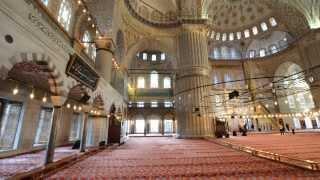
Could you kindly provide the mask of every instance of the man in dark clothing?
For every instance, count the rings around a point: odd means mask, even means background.
[[[286,123],[286,127],[287,131],[290,131],[289,125],[290,124]]]

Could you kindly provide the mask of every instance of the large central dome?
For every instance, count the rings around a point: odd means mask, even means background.
[[[129,4],[136,14],[146,21],[157,23],[170,23],[179,21],[179,19],[206,19],[213,29],[217,31],[232,31],[247,27],[269,17],[272,11],[268,6],[267,1],[261,0],[201,0],[197,1],[185,0],[181,1],[173,0],[128,0]]]
[[[210,4],[207,12],[211,23],[213,28],[218,31],[228,31],[241,30],[247,27],[249,27],[253,24],[260,22],[266,18],[270,17],[272,10],[267,6],[266,1],[256,0],[212,0],[211,4]]]

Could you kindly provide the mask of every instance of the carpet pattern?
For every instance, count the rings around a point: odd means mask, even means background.
[[[25,154],[12,157],[8,158],[0,159],[0,179],[6,179],[19,173],[27,172],[31,170],[42,166],[44,162],[45,155],[46,151],[40,151],[36,153]],[[55,152],[54,161],[57,161],[61,159],[69,156],[78,152],[78,150],[72,150],[71,147],[58,147],[60,148],[56,148]]]
[[[103,151],[82,161],[76,163],[67,168],[62,170],[57,173],[50,176],[49,179],[144,179],[260,179],[319,179],[320,173],[305,170],[259,158],[221,146],[205,140],[186,140],[163,137],[150,137],[146,138],[132,138],[124,145],[113,151]]]
[[[245,136],[232,137],[228,139],[222,139],[225,141],[230,142],[234,144],[245,146],[249,146],[254,148],[287,156],[294,158],[305,160],[310,160],[320,162],[320,133],[298,133],[294,135],[289,133],[283,136],[279,134],[260,134]]]

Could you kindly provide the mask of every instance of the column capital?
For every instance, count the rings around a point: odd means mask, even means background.
[[[180,27],[182,27],[182,31],[185,32],[197,32],[207,34],[208,30],[208,27],[206,25],[202,24],[184,24]]]
[[[97,38],[96,41],[95,39],[96,45],[97,50],[104,50],[108,51],[113,52],[113,51],[115,47],[115,46],[114,42],[112,38],[104,37],[99,37],[101,38]]]
[[[63,96],[51,96],[51,101],[55,108],[56,107],[60,107],[66,102],[67,98]]]

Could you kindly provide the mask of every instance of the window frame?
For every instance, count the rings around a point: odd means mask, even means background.
[[[268,56],[267,55],[267,53],[266,48],[263,48],[259,49],[259,56],[260,58]],[[263,55],[262,56],[262,54],[263,54]]]
[[[258,28],[259,27],[256,26],[252,27],[252,31],[253,35],[258,35],[259,33]]]
[[[2,130],[2,124],[4,112],[5,108],[4,110],[6,104],[15,104],[20,106],[20,111],[18,115],[17,121],[17,126],[15,132],[15,134],[13,138],[11,148],[7,149],[0,149],[0,153],[3,152],[5,152],[17,150],[20,141],[22,126],[24,118],[24,114],[25,110],[24,108],[24,104],[23,102],[15,101],[8,100],[4,98],[0,98],[0,102],[3,104],[0,107],[0,134]]]
[[[69,31],[70,27],[71,20],[72,16],[72,7],[69,1],[67,0],[62,0],[62,1],[59,8],[58,15],[57,19],[60,24],[64,27],[66,31]]]
[[[40,109],[38,117],[36,132],[34,139],[33,146],[35,147],[42,146],[46,146],[49,141],[51,128],[52,124],[52,120],[53,116],[52,118],[54,112],[53,108],[49,107],[42,106]],[[40,136],[42,132],[40,132],[43,130],[41,125],[41,129],[38,128],[40,128],[40,123],[42,119],[41,118],[41,114],[43,110],[46,111],[51,110],[51,117],[49,121],[50,121],[49,127],[51,127],[48,130],[48,138],[47,142],[43,143],[40,143],[39,139],[41,139],[37,136]],[[42,130],[40,131],[38,130]]]
[[[150,88],[153,89],[159,88],[159,75],[157,71],[152,71],[150,74]]]
[[[247,29],[245,30],[244,31],[244,37],[246,38],[250,38],[250,31],[251,30]]]
[[[278,24],[277,20],[273,17],[270,17],[269,20],[269,22],[272,27],[276,27]]]
[[[163,88],[166,89],[171,89],[172,88],[171,83],[171,78],[167,76],[168,77],[164,77],[163,80]]]
[[[146,84],[145,77],[141,76],[140,75],[137,79],[137,88],[140,89],[144,89]],[[142,82],[143,80],[143,84]]]
[[[262,22],[260,25],[262,31],[264,31],[264,32],[268,30],[268,26],[266,22]]]

